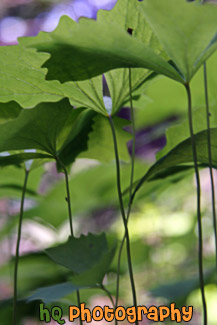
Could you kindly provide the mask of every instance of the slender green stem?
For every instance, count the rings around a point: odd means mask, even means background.
[[[204,284],[203,265],[203,235],[202,230],[201,209],[201,191],[200,178],[197,160],[197,154],[196,145],[193,127],[192,111],[192,107],[191,92],[189,84],[186,84],[185,86],[187,94],[188,100],[188,113],[189,127],[191,139],[192,147],[192,152],[193,156],[195,173],[197,190],[197,217],[198,227],[199,247],[198,256],[200,287],[202,300],[203,310],[203,315],[204,325],[207,325],[207,308],[205,294]]]
[[[132,135],[133,135],[132,140],[132,144],[131,163],[131,175],[130,179],[129,196],[129,202],[128,211],[128,215],[127,217],[129,218],[131,207],[131,200],[133,187],[134,175],[135,157],[135,152],[136,138],[136,134],[135,121],[133,104],[132,93],[132,81],[131,72],[131,68],[129,68],[129,84],[130,102],[131,121],[132,129]]]
[[[115,309],[115,304],[112,296],[109,290],[102,284],[101,283],[100,287],[107,295],[109,298],[111,302],[114,309]]]
[[[59,158],[60,157],[56,157],[56,159],[59,163],[63,170],[63,172],[65,176],[66,191],[67,195],[66,199],[68,207],[69,221],[70,226],[71,236],[74,236],[73,225],[72,216],[71,203],[70,192],[69,183],[69,179],[67,170],[65,166]],[[81,301],[80,297],[80,293],[78,289],[76,292],[77,298],[77,302],[79,308]],[[80,325],[82,325],[83,324],[81,318],[80,319]]]
[[[216,273],[217,271],[217,229],[216,214],[215,199],[215,195],[214,180],[212,166],[212,158],[211,141],[210,122],[209,100],[208,93],[208,89],[207,72],[206,63],[204,63],[204,86],[205,94],[206,110],[207,130],[207,138],[208,150],[209,168],[211,185],[212,201],[212,209],[213,221],[213,225],[215,241],[215,248],[216,268]]]
[[[130,184],[129,189],[129,200],[127,214],[127,222],[128,222],[131,210],[132,204],[132,195],[134,176],[135,156],[135,155],[136,133],[134,112],[132,94],[132,83],[131,68],[129,68],[129,86],[130,106],[131,117],[132,133],[132,143],[131,164]],[[126,236],[126,233],[124,233],[123,239],[122,239],[119,251],[118,258],[117,274],[116,289],[116,300],[115,305],[117,308],[119,296],[120,276],[120,273],[121,257],[124,244]]]
[[[18,228],[18,234],[16,246],[16,255],[15,259],[14,276],[14,287],[13,306],[13,325],[16,325],[17,311],[17,292],[18,274],[19,254],[21,238],[22,226],[23,216],[24,208],[25,196],[27,185],[29,170],[25,170],[25,175],[23,187],[22,192],[21,202],[20,209],[19,221]]]
[[[132,263],[130,247],[130,241],[127,223],[127,219],[125,215],[124,206],[122,196],[121,185],[120,166],[117,141],[115,129],[112,118],[110,115],[109,117],[108,117],[111,128],[114,146],[115,157],[116,165],[117,183],[117,187],[119,202],[122,217],[124,225],[125,230],[126,242],[127,250],[128,266],[131,285],[133,300],[134,306],[137,307],[136,291],[135,286],[134,280]],[[138,325],[138,321],[136,320],[135,324]]]
[[[62,167],[65,178],[66,190],[66,195],[67,193],[66,199],[68,208],[68,212],[70,228],[71,236],[75,235],[74,234],[73,227],[72,215],[71,206],[70,192],[69,185],[69,181],[68,174],[67,170],[65,166],[62,162],[57,156],[56,159],[60,165]]]

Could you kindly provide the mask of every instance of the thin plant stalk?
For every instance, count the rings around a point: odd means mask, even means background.
[[[216,274],[217,272],[217,229],[216,214],[215,197],[215,193],[214,180],[212,166],[212,158],[211,141],[210,122],[209,100],[208,93],[208,89],[207,72],[206,63],[204,63],[204,87],[205,93],[206,111],[207,131],[207,136],[208,152],[209,166],[210,178],[211,186],[212,206],[213,224],[215,243],[215,247],[216,267]]]
[[[188,117],[190,134],[191,138],[192,150],[194,165],[196,181],[197,193],[197,212],[198,234],[198,241],[199,239],[198,246],[198,261],[199,273],[200,287],[203,309],[203,325],[207,325],[207,307],[205,295],[204,281],[203,266],[203,234],[202,230],[201,209],[201,191],[200,178],[197,160],[197,154],[196,145],[193,127],[192,109],[192,105],[191,92],[189,84],[186,84],[185,86],[187,94],[188,102]]]
[[[68,211],[69,219],[70,228],[71,236],[74,236],[73,223],[72,218],[71,201],[70,196],[69,179],[67,170],[65,166],[62,162],[57,156],[56,158],[57,160],[61,166],[62,167],[65,178],[66,190],[66,199],[68,207]],[[77,298],[77,303],[79,307],[81,302],[80,296],[80,293],[78,289],[76,292]],[[84,324],[83,323],[80,316],[80,325]]]
[[[120,165],[118,149],[116,134],[114,124],[111,116],[107,116],[110,124],[113,139],[115,156],[116,165],[117,183],[117,187],[119,202],[122,217],[124,225],[125,230],[126,242],[127,253],[128,265],[132,293],[134,306],[137,307],[137,302],[135,285],[134,280],[133,270],[132,263],[130,247],[130,240],[127,223],[127,219],[125,213],[123,201],[122,196],[121,186]],[[135,324],[138,325],[138,321],[136,319]]]
[[[112,296],[110,291],[102,284],[101,283],[100,287],[107,295],[109,298],[111,302],[114,309],[115,309],[116,305],[115,307],[115,303]]]
[[[127,213],[127,222],[128,222],[131,210],[132,204],[132,196],[133,186],[134,176],[135,156],[135,150],[136,136],[135,121],[133,104],[132,93],[132,83],[131,68],[129,68],[129,86],[130,106],[131,119],[132,133],[132,143],[131,164],[130,184],[129,189],[129,201]],[[116,287],[116,300],[115,305],[117,308],[119,296],[120,276],[120,273],[121,257],[124,244],[126,236],[126,233],[124,233],[123,239],[122,239],[119,251],[118,258],[117,274]]]
[[[66,191],[67,195],[66,199],[68,207],[68,211],[69,221],[71,236],[74,236],[73,224],[72,217],[71,203],[70,196],[69,181],[68,174],[67,170],[63,164],[62,163],[62,167],[64,172],[65,177]]]
[[[14,275],[14,286],[13,305],[13,325],[16,325],[17,313],[17,295],[18,275],[18,270],[19,260],[20,254],[19,256],[21,238],[22,226],[23,216],[24,208],[25,196],[27,185],[29,173],[29,170],[25,169],[25,175],[24,182],[22,190],[22,194],[21,201],[19,218],[18,231],[18,235],[16,245],[16,254],[15,258]]]

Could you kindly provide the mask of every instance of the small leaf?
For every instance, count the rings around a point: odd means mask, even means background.
[[[46,250],[47,255],[51,258],[57,263],[69,269],[75,273],[71,280],[73,284],[86,285],[93,285],[98,283],[102,283],[103,278],[105,274],[108,270],[108,268],[114,255],[115,246],[109,249],[105,235],[106,234],[96,235],[88,234],[87,236],[81,235],[80,238],[75,238],[70,236],[67,242],[54,248],[50,248]]]

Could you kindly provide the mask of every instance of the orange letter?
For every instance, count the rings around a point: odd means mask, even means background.
[[[158,321],[158,311],[157,307],[153,306],[152,306],[148,309],[148,313],[147,317],[149,320]]]
[[[117,321],[123,321],[126,317],[126,311],[124,307],[122,306],[120,306],[116,308],[115,313],[115,317]],[[119,317],[119,311],[123,312],[122,313],[121,317],[120,315]]]
[[[179,309],[177,308],[175,308],[175,303],[172,303],[171,306],[171,321],[177,321],[175,322],[180,323],[181,321],[181,313]],[[175,315],[176,313],[177,317]]]
[[[85,303],[81,303],[80,308],[81,315],[81,319],[82,321],[91,322],[92,318],[91,320],[91,313],[89,309],[87,308],[85,308]]]
[[[104,317],[107,322],[109,322],[113,321],[114,317],[114,311],[111,307],[110,309],[109,306],[104,306]],[[109,312],[110,316],[108,314]]]
[[[92,312],[92,316],[95,321],[101,321],[103,318],[103,311],[102,307],[98,306],[94,307],[94,308]],[[97,311],[99,312],[99,316],[96,315]]]
[[[148,311],[146,307],[144,306],[138,306],[137,309],[138,321],[142,321],[142,310],[143,312],[144,315],[148,313]]]
[[[131,306],[133,307],[128,307],[126,311],[127,315],[128,315],[127,318],[128,322],[133,323],[135,323],[136,319],[136,311],[135,306]]]
[[[190,307],[183,306],[182,309],[182,314],[184,314],[182,317],[185,322],[189,322],[192,318],[193,314],[193,306],[188,306]],[[188,307],[188,312],[187,310]]]
[[[160,306],[159,309],[160,318],[160,322],[167,318],[168,316],[169,318],[170,313],[170,309],[166,306]],[[163,312],[165,311],[166,313]]]
[[[69,321],[73,322],[74,320],[75,319],[79,317],[80,315],[80,309],[76,306],[70,306],[69,309]],[[74,311],[76,311],[75,315],[74,312]]]

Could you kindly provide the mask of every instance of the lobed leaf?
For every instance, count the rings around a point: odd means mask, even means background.
[[[33,49],[29,49],[18,46],[0,46],[0,81],[1,85],[0,92],[0,101],[4,103],[11,101],[15,101],[25,108],[33,107],[41,102],[54,102],[59,100],[64,97],[64,96],[56,81],[49,82],[45,80],[46,69],[41,69],[42,64],[48,59],[49,55],[44,53],[38,53]],[[9,104],[8,108],[13,104]]]
[[[143,0],[141,3],[141,8],[146,19],[158,38],[164,49],[176,66],[177,69],[182,77],[184,83],[189,82],[199,68],[217,48],[217,27],[216,23],[217,19],[217,7],[209,4],[203,5],[192,2],[190,3],[184,0],[179,0],[175,1],[171,0],[167,0],[163,1],[159,0]]]
[[[71,142],[74,137],[76,137],[81,129],[80,118],[83,111],[82,109],[74,110],[70,104],[69,105],[67,98],[57,103],[46,103],[40,104],[35,108],[31,110],[23,110],[17,118],[2,125],[0,131],[0,151],[20,150],[29,149],[37,149],[56,157],[60,151]]]
[[[73,284],[77,285],[76,284],[84,286],[97,284],[101,284],[103,280],[104,276],[107,271],[115,252],[115,245],[111,248],[109,248],[106,239],[105,234],[98,235],[88,234],[87,236],[81,235],[78,239],[70,236],[67,242],[56,247],[47,249],[46,252],[49,257],[56,263],[61,265],[69,269],[74,272],[74,274],[71,280]]]

